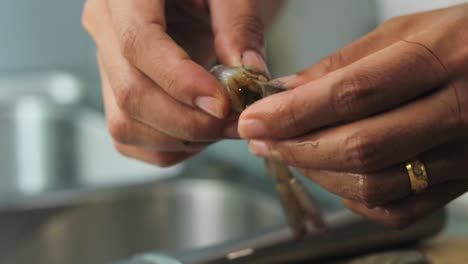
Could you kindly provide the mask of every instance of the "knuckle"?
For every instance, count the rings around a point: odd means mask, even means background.
[[[343,153],[343,161],[349,168],[358,172],[367,172],[371,170],[375,169],[377,164],[378,146],[375,140],[370,134],[359,131],[352,134],[346,138],[344,142]]]
[[[365,175],[360,175],[358,183],[358,190],[359,200],[367,205],[372,205],[376,204],[377,200],[376,193],[375,191],[377,186],[376,185],[374,181],[369,177]]]
[[[248,35],[248,41],[253,42],[258,45],[263,45],[264,41],[264,24],[262,20],[259,16],[243,15],[244,16],[239,16],[232,20],[232,28],[233,32],[238,36],[243,36]]]
[[[138,94],[141,90],[142,85],[140,81],[133,79],[128,80],[123,80],[118,83],[115,88],[115,96],[116,102],[119,107],[124,113],[129,114],[133,114],[134,106],[137,102],[136,102],[139,96]]]
[[[425,44],[416,37],[409,37],[401,40],[405,45],[409,46],[407,54],[402,54],[402,57],[406,57],[408,60],[407,65],[413,65],[416,67],[424,67],[427,71],[428,77],[433,78],[436,80],[445,78],[443,77],[448,74],[445,66],[442,62],[442,60],[437,57],[435,52],[434,52]]]
[[[174,78],[173,78],[170,77],[165,80],[165,90],[171,94],[177,94],[177,89],[180,88],[177,84],[177,80]],[[172,76],[172,74],[167,75],[170,76]]]
[[[130,143],[130,135],[131,133],[129,131],[130,123],[128,119],[124,117],[117,117],[113,118],[110,118],[108,122],[108,128],[109,132],[114,140],[115,141],[122,144],[126,144]]]
[[[179,60],[171,67],[167,69],[167,73],[166,77],[164,81],[164,90],[176,96],[180,99],[187,101],[190,101],[189,98],[184,98],[188,95],[193,93],[192,88],[193,90],[193,79],[189,78],[179,78],[181,70],[186,68],[185,66],[188,60],[184,58]]]
[[[352,120],[360,118],[364,116],[367,110],[369,103],[374,95],[373,89],[374,85],[374,81],[369,76],[362,74],[357,74],[352,77],[343,79],[338,81],[332,86],[331,95],[331,103],[337,115],[344,120]]]
[[[301,112],[296,110],[304,103],[298,98],[298,94],[294,94],[287,99],[289,100],[281,101],[278,105],[279,114],[281,112],[284,112],[280,114],[289,117],[283,119],[284,124],[278,124],[276,125],[284,131],[278,131],[278,133],[289,133],[296,130],[296,133],[305,132],[304,130],[306,126],[307,122],[303,122],[302,118],[299,116],[299,112]],[[286,134],[282,136],[289,136]]]
[[[339,51],[330,55],[319,60],[318,64],[320,68],[321,68],[323,72],[328,73],[333,72],[333,71],[342,67],[345,62],[343,51],[339,50]]]
[[[139,28],[135,25],[127,25],[120,31],[119,38],[119,43],[121,52],[124,57],[131,62],[135,60],[136,54],[139,49]]]

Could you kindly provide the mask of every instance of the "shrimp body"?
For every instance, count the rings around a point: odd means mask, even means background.
[[[286,165],[279,161],[271,158],[265,158],[265,164],[267,172],[275,181],[279,197],[285,212],[289,226],[296,237],[300,238],[304,236],[313,229],[324,230],[325,225],[319,210],[310,194],[307,192],[302,183],[290,170]],[[231,100],[231,106],[232,110],[238,113],[242,112],[247,106],[264,97],[282,91],[286,89],[275,84],[269,83],[267,76],[259,72],[241,67],[236,67],[217,65],[210,72],[216,77],[226,90]]]

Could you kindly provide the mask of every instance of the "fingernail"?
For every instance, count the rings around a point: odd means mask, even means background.
[[[224,136],[228,138],[236,139],[240,138],[238,131],[238,122],[237,120],[235,121],[230,123],[225,127],[224,132]]]
[[[267,129],[264,123],[259,120],[255,119],[241,119],[239,122],[239,132],[242,138],[259,138],[264,137],[267,133]]]
[[[194,102],[196,106],[203,110],[205,112],[215,117],[220,119],[223,118],[223,114],[220,110],[218,106],[218,101],[216,98],[208,96],[201,96],[196,98]]]
[[[251,140],[249,144],[249,149],[253,154],[257,156],[264,157],[269,156],[270,152],[268,147],[265,142],[256,140]]]
[[[286,76],[276,79],[275,79],[270,82],[275,83],[276,83],[282,86],[286,87],[290,87],[289,83],[290,83],[298,77],[298,75],[297,74],[293,74],[291,75]]]
[[[261,72],[263,72],[269,76],[269,72],[267,66],[263,57],[258,53],[252,50],[248,50],[243,53],[242,60],[243,66],[248,68],[252,68]]]
[[[380,212],[387,214],[385,215],[389,215],[391,214],[389,210],[387,208],[380,206],[378,206],[372,209],[375,210],[382,211]]]

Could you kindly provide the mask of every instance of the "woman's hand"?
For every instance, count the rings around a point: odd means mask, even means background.
[[[209,0],[87,0],[83,14],[83,24],[97,44],[97,54],[102,80],[102,85],[107,121],[117,149],[125,155],[163,166],[171,165],[187,158],[196,153],[212,142],[225,137],[232,137],[236,135],[236,125],[227,117],[229,112],[229,100],[226,93],[213,76],[208,73],[205,68],[211,66],[217,58],[222,64],[251,66],[264,69],[263,32],[264,20],[260,1],[244,0],[235,1]],[[270,16],[275,12],[271,9]]]
[[[347,207],[369,218],[390,226],[404,227],[425,215],[439,208],[468,190],[468,4],[392,19],[361,39],[303,71],[278,80],[284,85],[295,89],[263,99],[250,107],[240,116],[239,132],[242,137],[255,140],[250,141],[251,151],[259,156],[277,158],[298,169],[309,178],[330,191],[342,197]],[[424,162],[428,174],[429,188],[420,194],[413,194],[404,162],[416,157]]]

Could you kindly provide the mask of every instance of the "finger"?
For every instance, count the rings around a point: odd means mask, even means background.
[[[378,206],[402,199],[408,196],[412,193],[408,174],[404,164],[400,163],[375,172],[367,173],[353,173],[300,169],[300,172],[313,181],[333,193],[343,198],[364,204],[369,207]],[[464,174],[468,169],[468,150],[466,142],[455,142],[419,155],[418,158],[424,163],[428,177],[428,185],[429,187],[456,180],[467,180],[468,176]]]
[[[363,37],[341,49],[337,52],[330,55],[322,59],[311,67],[292,75],[277,79],[282,85],[291,88],[297,87],[324,76],[329,73],[342,68],[395,43],[403,39],[414,40],[415,36],[414,32],[419,30],[424,32],[427,27],[427,21],[435,21],[446,22],[447,18],[441,17],[439,10],[427,12],[419,14],[414,14],[404,17],[396,17],[387,21],[380,25],[374,30]],[[430,38],[424,40],[445,39],[445,37],[439,38],[434,38],[434,32],[444,32],[441,34],[447,34],[446,30],[435,30],[435,29],[423,35]],[[453,49],[451,44],[447,46]],[[415,42],[422,42],[420,39]],[[442,26],[443,22],[438,25]],[[432,50],[434,48],[428,47]]]
[[[196,152],[200,151],[208,145],[209,143],[183,141],[184,140],[177,139],[152,128],[128,116],[119,109],[116,102],[106,73],[103,68],[98,55],[98,62],[102,83],[104,106],[106,114],[106,118],[110,133],[115,141],[121,144],[137,146],[143,148],[150,149],[154,151],[181,152]]]
[[[197,153],[173,152],[160,152],[127,145],[114,142],[115,147],[121,154],[130,158],[136,159],[155,165],[162,167],[168,167],[176,164],[196,154]]]
[[[361,38],[344,47],[338,51],[321,59],[316,63],[310,67],[291,75],[274,80],[289,88],[294,88],[320,78],[334,71],[347,66],[363,58],[389,46],[398,41],[399,39],[396,34],[389,33],[387,27],[383,28],[379,28],[367,34]]]
[[[205,141],[212,142],[222,137],[222,133],[225,121],[220,121],[194,108],[180,103],[166,93],[156,84],[150,79],[136,68],[131,65],[124,57],[120,55],[119,47],[109,21],[102,21],[96,40],[99,52],[108,78],[114,93],[117,105],[121,111],[132,118],[137,120],[155,129],[173,137],[187,141]],[[104,14],[102,20],[107,19]]]
[[[135,119],[153,128],[173,137],[187,141],[198,141],[211,142],[220,139],[223,135],[224,122],[205,114],[195,109],[181,104],[169,96],[145,76],[131,68],[124,68],[117,65],[106,67],[106,69],[113,74],[109,76],[111,85],[113,88],[116,100],[122,112]],[[115,63],[125,63],[125,61],[119,61],[114,57],[112,58],[104,56],[104,63],[108,65]],[[120,74],[112,69],[116,67],[122,70]]]
[[[123,0],[119,1],[108,1],[114,27],[121,52],[129,62],[135,65],[172,97],[190,106],[198,107],[204,111],[218,118],[224,118],[229,113],[229,100],[225,91],[216,80],[201,66],[192,61],[187,53],[174,42],[165,32],[166,26],[165,21],[163,0]]]
[[[241,116],[239,128],[242,137],[249,138],[286,138],[301,135],[308,131],[346,121],[360,119],[390,109],[426,93],[442,84],[447,77],[446,71],[437,58],[429,51],[422,46],[404,41],[399,41],[391,46],[364,58],[346,67],[329,74],[322,78],[286,92],[270,96],[250,106]]]
[[[268,72],[264,60],[264,22],[262,18],[262,14],[261,1],[255,0],[239,0],[235,1],[211,0],[210,5],[212,20],[212,26],[215,38],[215,48],[218,56],[221,62],[228,65],[253,67],[260,70]]]
[[[443,207],[443,206],[464,193],[468,190],[468,182],[464,181],[462,182],[450,182],[435,186],[425,192],[415,196],[411,196],[405,199],[383,206],[372,209],[367,208],[364,204],[350,200],[344,200],[344,204],[353,211],[364,216],[365,217],[388,226],[399,228],[404,228],[414,223],[423,217]]]
[[[258,156],[267,157],[273,157],[293,166],[321,170],[327,170],[353,172],[365,172],[374,171],[409,159],[419,154],[449,141],[454,140],[464,134],[466,130],[458,104],[458,95],[452,89],[447,88],[409,104],[380,115],[351,123],[327,129],[304,136],[282,141],[267,141],[251,140],[250,145],[251,151]]]

